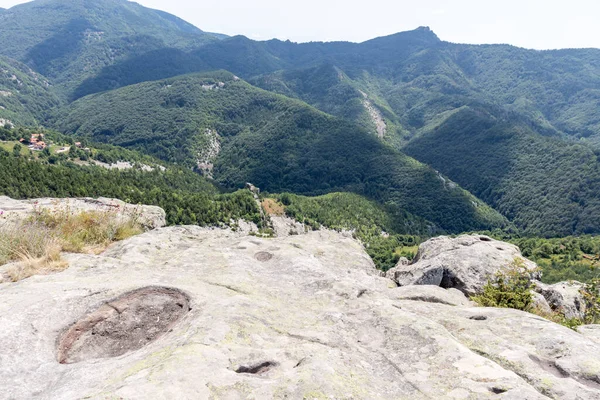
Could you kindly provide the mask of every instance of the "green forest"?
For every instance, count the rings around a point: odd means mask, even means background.
[[[189,170],[170,165],[165,170],[155,169],[151,172],[138,169],[122,170],[109,170],[96,166],[80,166],[65,158],[51,162],[43,157],[33,160],[26,149],[10,152],[0,146],[0,194],[15,198],[66,197],[97,197],[102,196],[118,198],[130,203],[156,205],[166,209],[168,224],[197,224],[203,226],[230,226],[241,218],[261,225],[260,211],[250,192],[242,190],[230,193],[222,193],[211,182]],[[110,151],[106,152],[119,160],[130,160],[131,152],[123,149]],[[0,130],[0,135],[6,130]]]
[[[442,178],[435,171],[382,142],[357,125],[321,112],[301,102],[258,89],[225,72],[197,74],[135,85],[78,100],[65,109],[58,119],[58,129],[67,133],[138,150],[187,167],[193,167],[206,130],[215,130],[219,136],[220,152],[214,160],[214,178],[223,187],[231,189],[241,188],[248,181],[267,191],[315,195],[342,191],[355,193],[430,221],[443,231],[458,232],[471,229],[492,229],[509,225],[505,218],[466,191]]]
[[[242,217],[262,224],[258,207],[242,187],[250,181],[285,206],[287,214],[311,225],[354,231],[381,269],[390,268],[401,255],[411,257],[416,243],[434,235],[487,230],[523,246],[525,253],[543,266],[547,282],[575,278],[586,280],[595,275],[596,236],[600,233],[600,49],[533,51],[506,45],[470,45],[445,42],[426,26],[364,42],[298,43],[276,40],[260,41],[205,32],[170,14],[120,0],[44,0],[2,10],[0,37],[0,193],[18,198],[44,196],[113,196],[130,201],[164,206],[170,223],[229,225]],[[53,144],[42,151],[29,151],[26,140],[31,133],[43,133]],[[133,169],[106,169],[117,162],[129,162]]]

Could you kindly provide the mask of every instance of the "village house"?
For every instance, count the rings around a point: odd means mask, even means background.
[[[44,140],[44,135],[42,134],[32,134],[29,140],[22,138],[19,141],[23,144],[27,145],[27,147],[31,150],[38,151],[42,151],[47,147],[47,143]]]

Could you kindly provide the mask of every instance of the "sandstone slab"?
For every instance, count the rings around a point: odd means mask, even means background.
[[[447,299],[458,306],[410,297],[409,288],[398,288],[392,281],[381,276],[358,242],[339,234],[324,231],[283,238],[263,239],[228,231],[190,227],[171,227],[151,231],[116,244],[100,255],[67,255],[71,268],[55,275],[35,276],[17,283],[0,284],[0,380],[2,384],[1,399],[110,399],[489,399],[600,399],[600,345],[584,336],[533,315],[517,311],[475,308],[458,299],[456,291],[429,293],[428,298]],[[81,322],[108,321],[97,332],[110,332],[128,305],[144,310],[142,324],[126,319],[127,327],[150,326],[147,316],[161,317],[155,310],[173,310],[172,303],[161,298],[130,304],[131,293],[155,286],[183,294],[188,312],[164,324],[169,329],[139,345],[117,350],[110,341],[107,353],[93,350],[107,342],[82,335],[88,356],[61,363],[61,339]]]

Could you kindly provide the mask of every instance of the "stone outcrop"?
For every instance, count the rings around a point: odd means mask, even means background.
[[[401,286],[412,285],[433,285],[445,288],[455,288],[468,295],[478,294],[491,276],[506,270],[518,260],[522,267],[530,271],[535,279],[539,275],[536,264],[524,258],[517,246],[479,235],[463,235],[456,238],[443,236],[431,239],[420,245],[417,255],[411,264],[401,263],[387,272],[386,276],[395,281]]]
[[[17,283],[0,284],[0,367],[1,397],[11,399],[123,398],[128,399],[445,399],[600,399],[600,345],[586,336],[536,316],[521,311],[472,307],[461,292],[429,286],[399,288],[390,280],[381,276],[358,242],[339,234],[324,231],[267,240],[225,230],[212,230],[195,227],[171,227],[151,231],[116,244],[100,255],[66,255],[70,268],[54,275],[36,276]],[[420,262],[427,261],[427,252],[421,252]]]
[[[32,215],[37,211],[46,210],[51,211],[58,210],[75,214],[86,211],[114,212],[116,216],[125,219],[129,219],[133,218],[146,228],[151,229],[159,228],[166,225],[166,217],[165,212],[161,207],[129,204],[117,199],[101,198],[72,198],[68,199],[46,198],[27,200],[17,200],[4,196],[0,196],[0,217],[6,220],[22,220]]]
[[[560,313],[569,319],[576,318],[583,319],[586,311],[585,301],[581,293],[581,289],[585,286],[579,282],[573,281],[571,282],[562,282],[551,285],[536,282],[535,287],[535,291],[543,296],[551,310]]]

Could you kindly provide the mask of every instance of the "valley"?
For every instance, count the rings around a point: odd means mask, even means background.
[[[2,11],[0,18],[4,25],[0,33],[0,118],[7,129],[44,129],[103,149],[87,160],[69,155],[66,142],[42,158],[0,156],[5,175],[24,167],[51,175],[65,174],[84,181],[27,187],[6,178],[2,193],[24,198],[43,193],[55,196],[106,195],[164,206],[170,223],[229,224],[228,211],[214,218],[207,215],[209,208],[191,207],[187,201],[174,201],[171,208],[166,201],[180,195],[218,204],[251,182],[269,197],[296,196],[286,212],[313,225],[357,230],[359,238],[381,250],[370,252],[382,269],[392,267],[402,252],[402,234],[425,239],[434,235],[482,231],[509,238],[559,238],[600,234],[600,175],[597,143],[600,137],[595,108],[598,104],[600,50],[591,49],[536,52],[505,45],[467,45],[445,42],[426,26],[365,42],[297,43],[276,40],[255,41],[242,36],[229,37],[205,32],[174,16],[121,0],[44,0],[24,4]],[[111,190],[82,176],[109,176]],[[232,214],[255,217],[259,213],[241,204]],[[386,222],[371,226],[372,206]],[[327,196],[342,196],[347,203],[326,202]],[[1,146],[12,155],[9,141]],[[158,197],[151,191],[168,189]],[[391,236],[380,239],[377,230]],[[357,221],[348,212],[360,215]]]
[[[453,42],[440,21],[457,25],[459,2],[431,11],[427,1],[393,14],[406,4],[368,7],[393,16],[394,31],[408,11],[433,14],[413,21],[432,22],[436,32],[425,26],[360,42],[267,40],[209,32],[235,22],[235,34],[251,24],[270,14],[256,2],[195,2],[186,17],[208,16],[215,25],[200,28],[178,17],[128,0],[14,0],[19,4],[0,10],[0,343],[0,399],[382,399],[533,399],[598,400],[600,394],[600,49],[531,50],[506,44],[465,44]],[[481,33],[496,29],[494,7],[506,8],[516,22],[528,7],[480,3],[486,15],[476,22]],[[312,17],[288,16],[302,22],[301,30],[314,29],[329,4],[302,2]],[[339,5],[320,34],[353,21],[345,17],[355,4]],[[546,20],[547,4],[526,22],[529,32]],[[278,4],[269,26],[293,8],[291,3]],[[363,4],[357,29],[368,29]],[[371,32],[387,32],[383,23]]]

